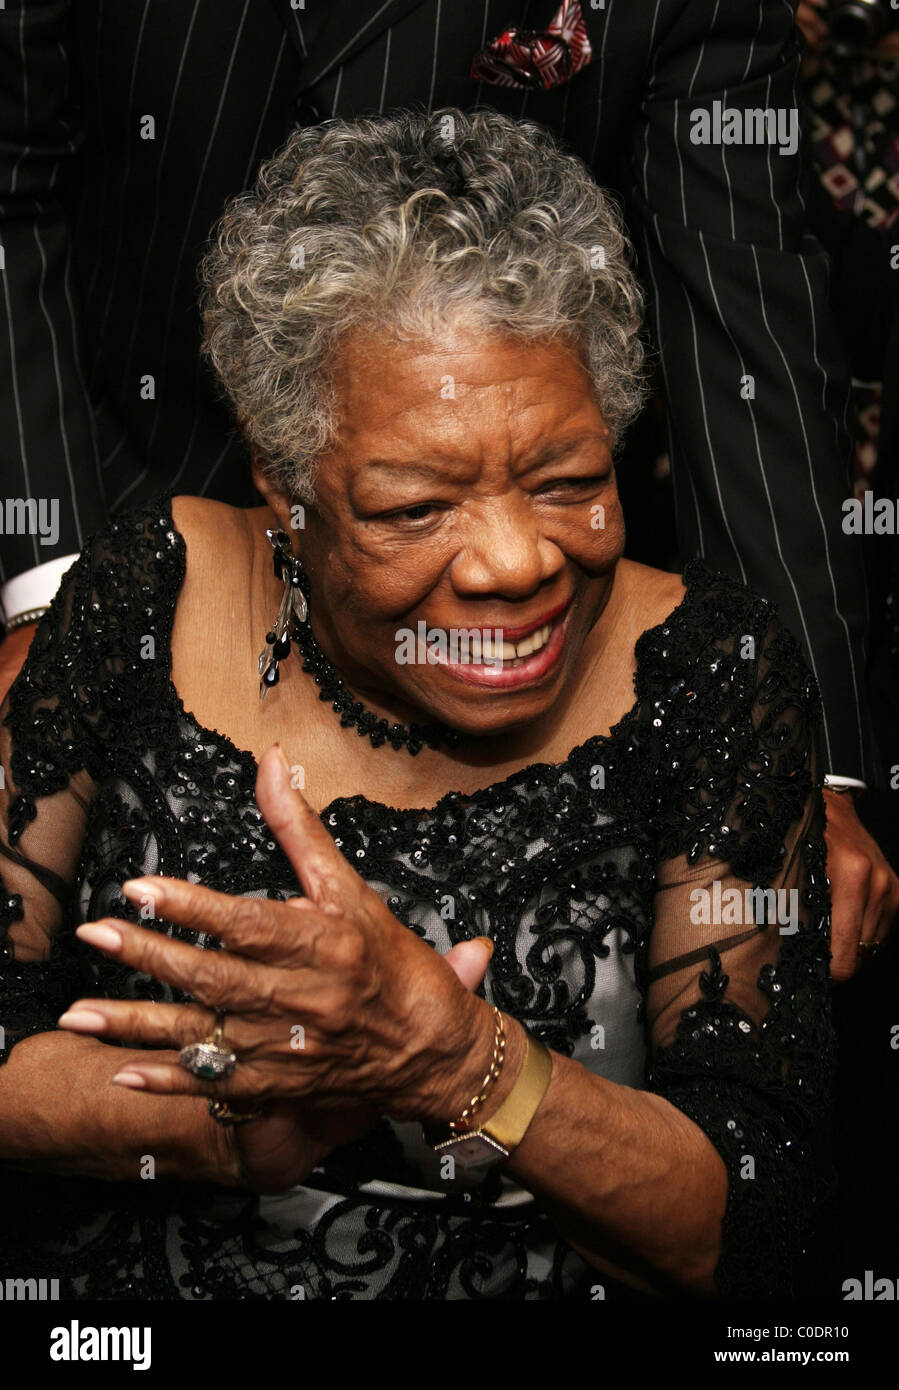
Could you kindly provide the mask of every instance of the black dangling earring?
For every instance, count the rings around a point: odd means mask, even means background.
[[[293,641],[303,657],[302,670],[308,673],[319,688],[319,700],[330,703],[343,728],[354,727],[360,737],[368,737],[373,747],[389,744],[396,752],[404,748],[414,757],[423,747],[456,746],[461,738],[458,732],[440,723],[412,724],[408,727],[379,718],[353,697],[335,668],[318,645],[308,623],[308,580],[300,560],[293,552],[286,532],[269,530],[265,532],[274,550],[274,574],[284,582],[284,592],[275,624],[266,635],[266,645],[258,659],[261,700],[279,680],[279,663],[290,654]]]
[[[301,586],[302,570],[301,562],[291,549],[289,538],[283,530],[274,531],[268,528],[266,534],[274,550],[274,574],[284,582],[284,592],[275,623],[266,636],[266,646],[257,659],[260,678],[260,699],[264,699],[268,690],[279,681],[279,662],[289,655],[291,647],[290,625],[292,616],[301,624],[305,624],[308,616],[308,602]]]

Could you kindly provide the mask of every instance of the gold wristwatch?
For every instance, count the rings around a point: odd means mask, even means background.
[[[548,1088],[552,1072],[552,1057],[545,1045],[525,1031],[527,1046],[526,1055],[515,1084],[497,1111],[474,1132],[453,1133],[448,1126],[423,1127],[424,1140],[439,1154],[451,1154],[456,1161],[466,1167],[487,1167],[507,1159],[521,1142]]]

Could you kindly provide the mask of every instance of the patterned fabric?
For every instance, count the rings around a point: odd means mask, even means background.
[[[489,43],[473,60],[470,75],[474,79],[509,87],[541,87],[548,89],[566,82],[592,59],[592,52],[579,0],[563,0],[560,9],[544,31],[538,32],[511,27]]]
[[[849,65],[824,49],[819,53],[808,52],[802,68],[804,95],[810,119],[811,148],[819,179],[836,206],[863,219],[872,228],[885,234],[899,219],[899,62],[856,56]],[[882,387],[879,383],[853,382],[852,393],[857,429],[854,465],[854,493],[860,497],[868,490],[877,460]]]
[[[838,207],[856,212],[873,228],[887,229],[899,218],[899,61],[876,61],[865,58],[855,59],[850,69],[825,54],[807,56],[802,72],[806,99],[811,116],[811,144],[822,183]]]
[[[334,799],[320,815],[344,855],[408,928],[441,953],[462,939],[486,934],[495,943],[483,993],[552,1048],[617,1085],[652,1089],[690,1117],[720,1153],[730,1178],[717,1279],[722,1294],[757,1297],[785,1291],[827,1168],[825,1135],[832,1067],[819,697],[794,640],[780,627],[770,605],[696,559],[685,570],[686,594],[676,610],[636,642],[635,704],[608,734],[590,738],[559,764],[535,763],[471,795],[452,791],[430,809],[396,810],[360,794]],[[170,636],[186,555],[168,500],[156,501],[123,518],[83,551],[38,629],[25,669],[6,700],[0,731],[8,841],[0,839],[5,897],[0,903],[0,942],[12,926],[50,949],[20,960],[9,939],[0,953],[0,1010],[7,1050],[33,1033],[53,1030],[58,1012],[79,995],[166,1000],[187,998],[78,942],[76,924],[105,915],[139,918],[118,890],[123,878],[149,872],[180,876],[235,894],[285,900],[301,889],[255,804],[255,759],[187,713],[170,678]],[[368,1135],[332,1153],[299,1188],[263,1199],[206,1184],[109,1182],[4,1172],[0,1188],[5,1228],[0,1270],[60,1278],[64,1298],[207,1298],[305,1298],[590,1299],[597,1283],[615,1289],[569,1245],[534,1198],[501,1170],[448,1177],[414,1125],[382,1120]],[[695,889],[718,881],[738,895],[759,886],[796,896],[797,920],[788,931],[743,916],[700,927],[694,918]],[[157,920],[142,924],[212,949],[219,943]]]

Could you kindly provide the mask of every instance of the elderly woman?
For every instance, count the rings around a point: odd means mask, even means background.
[[[617,213],[583,168],[535,126],[454,110],[300,129],[225,214],[205,266],[205,343],[250,448],[265,507],[242,511],[189,497],[164,498],[121,519],[86,547],[42,622],[3,716],[6,956],[2,964],[0,1114],[8,1261],[78,1297],[538,1299],[669,1293],[752,1296],[789,1290],[815,1199],[825,1184],[831,1037],[817,690],[767,602],[693,561],[682,578],[628,562],[611,455],[641,396],[639,299]]]

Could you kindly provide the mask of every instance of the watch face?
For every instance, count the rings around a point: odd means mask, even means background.
[[[508,1157],[508,1151],[500,1144],[481,1131],[473,1134],[463,1136],[448,1141],[437,1148],[437,1152],[450,1154],[464,1167],[475,1167],[488,1166]]]

